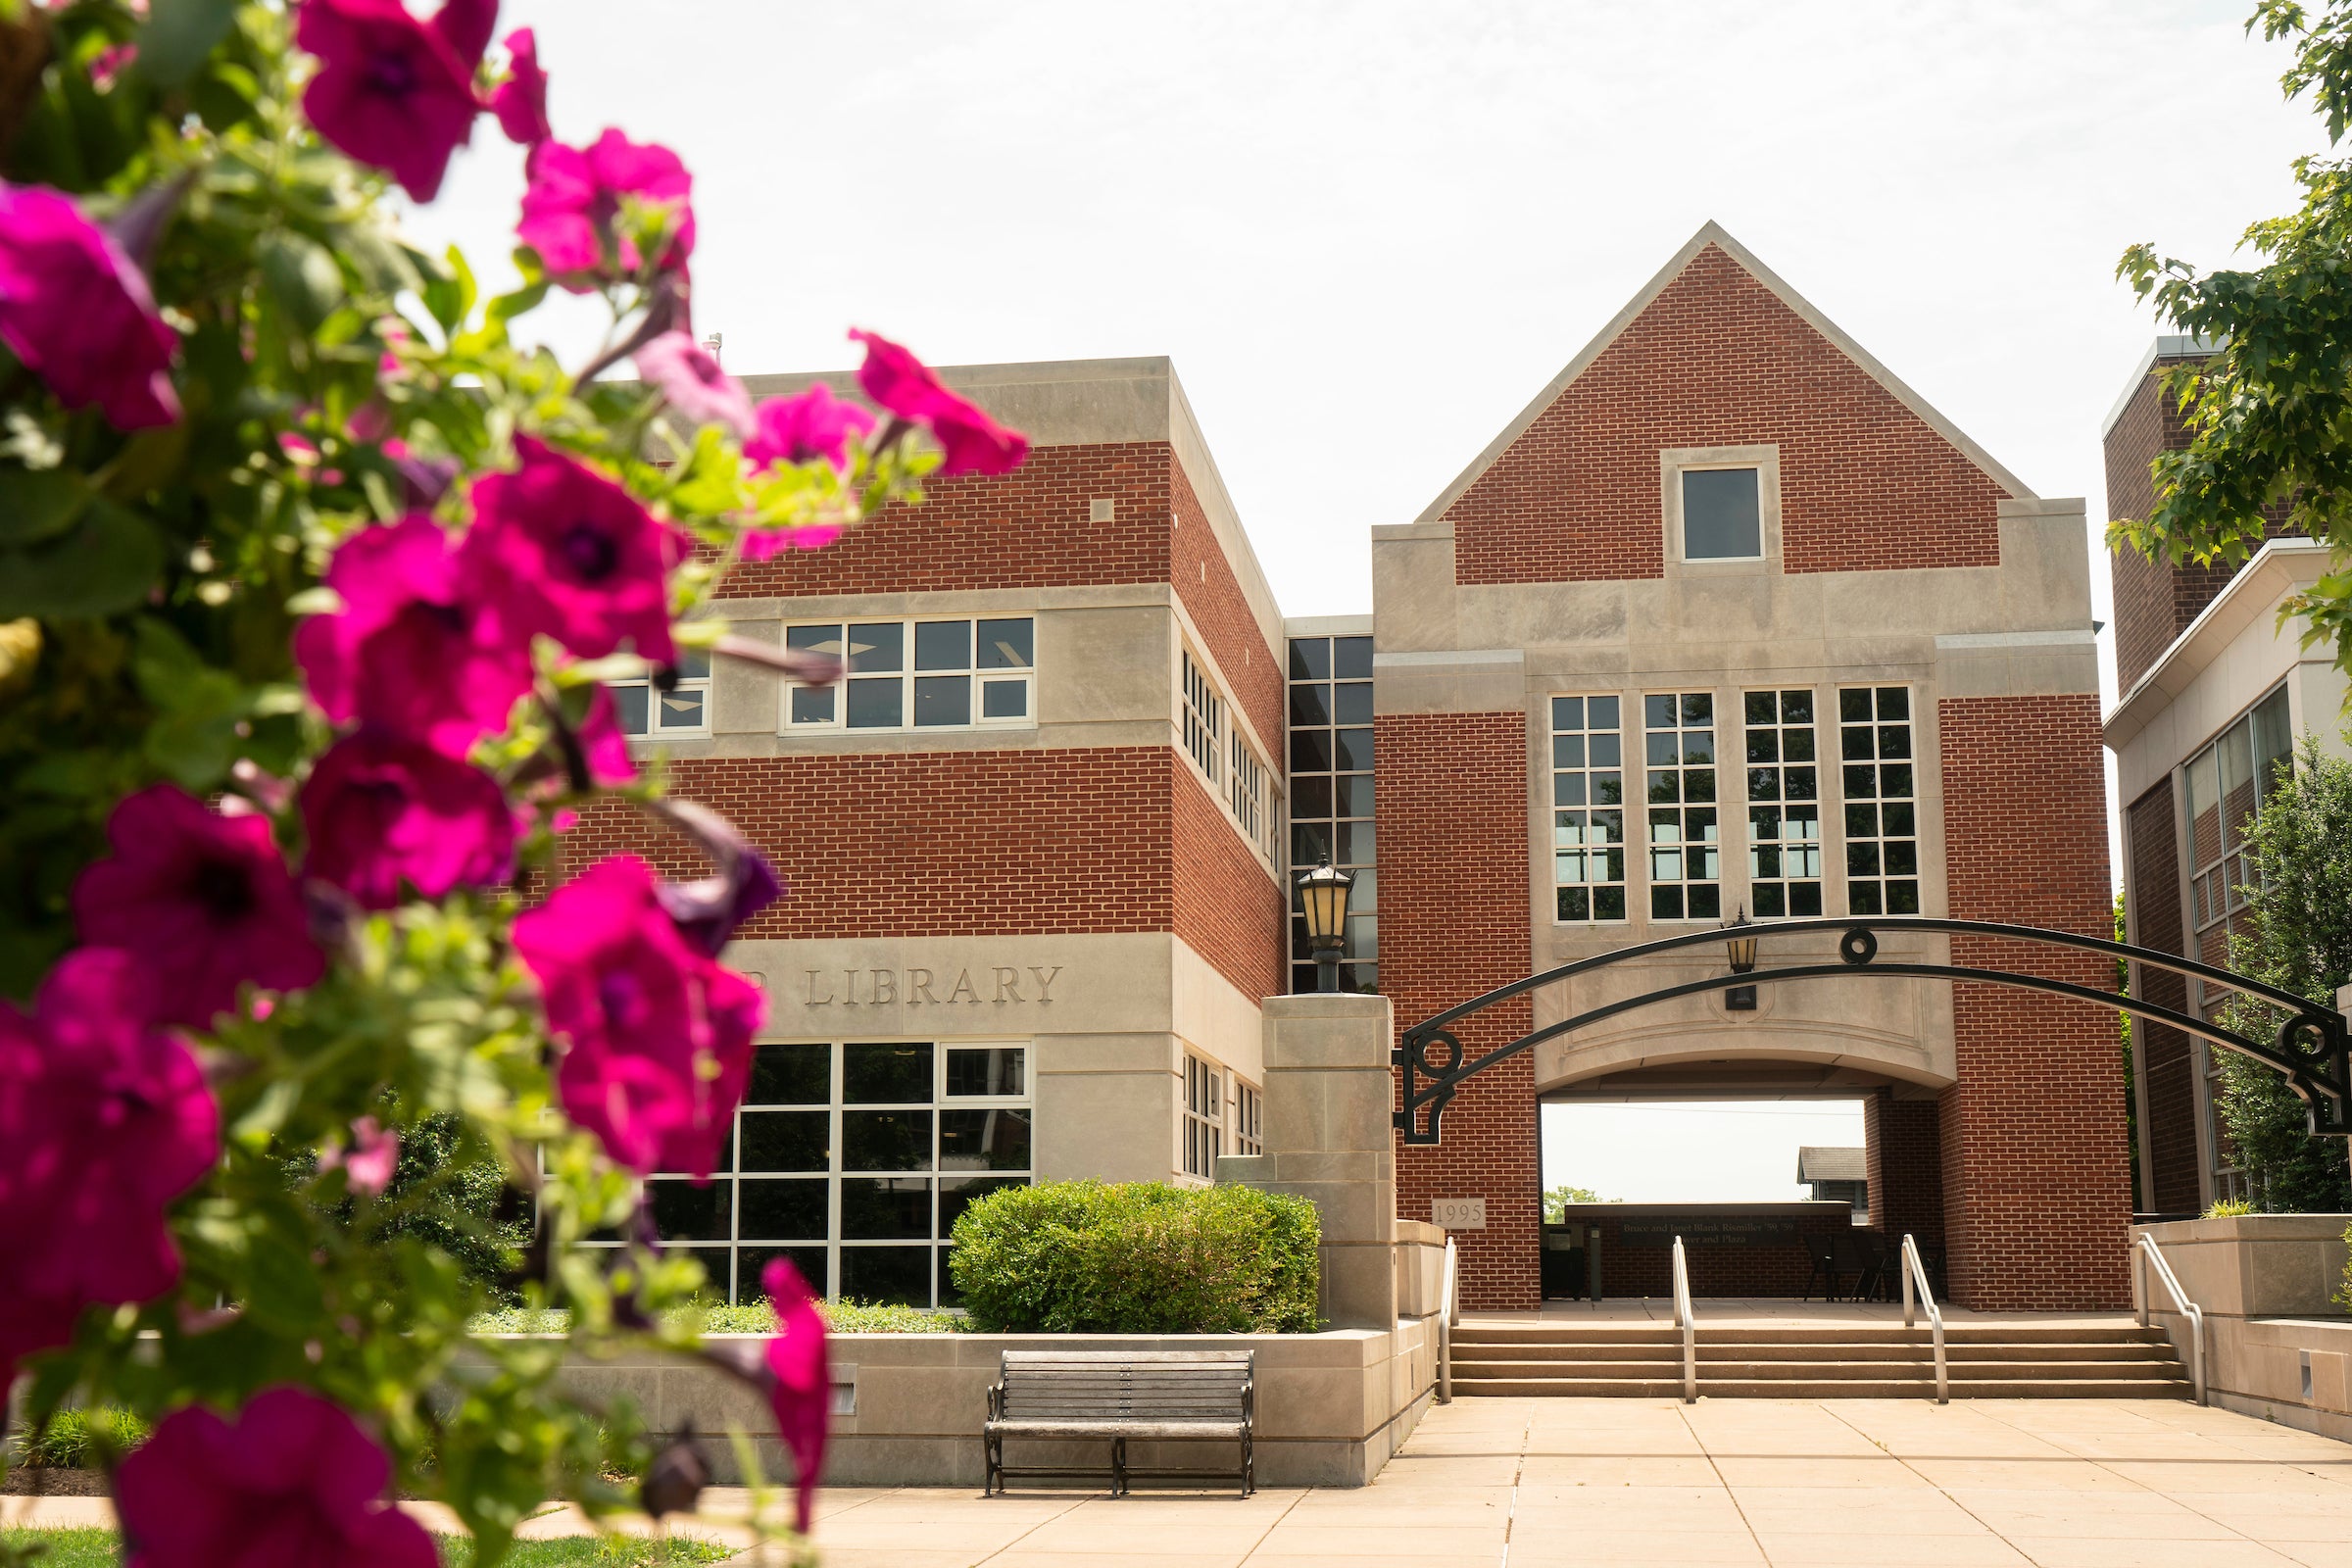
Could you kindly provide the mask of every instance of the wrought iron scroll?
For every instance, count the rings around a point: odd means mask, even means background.
[[[2049,929],[1990,922],[1900,916],[1758,922],[1740,930],[1763,944],[1778,938],[1835,933],[1838,938],[1838,961],[1706,976],[1592,1007],[1470,1058],[1454,1026],[1481,1010],[1553,984],[1631,960],[1723,942],[1724,932],[1710,929],[1640,944],[1533,975],[1457,1005],[1406,1029],[1392,1057],[1402,1076],[1402,1102],[1394,1119],[1407,1145],[1436,1145],[1440,1138],[1440,1117],[1462,1082],[1545,1041],[1637,1009],[1684,997],[1741,986],[1857,975],[1971,981],[2030,990],[2084,1001],[2177,1029],[2279,1071],[2305,1104],[2312,1134],[2352,1138],[2352,1057],[2343,1014],[2246,976],[2155,950]],[[2133,997],[2018,970],[1969,965],[1879,961],[1880,935],[1896,932],[1984,937],[2094,953],[2216,984],[2279,1007],[2289,1015],[2268,1045],[2215,1023]]]

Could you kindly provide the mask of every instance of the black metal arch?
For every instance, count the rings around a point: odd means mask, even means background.
[[[1530,976],[1454,1006],[1406,1029],[1393,1059],[1403,1075],[1403,1102],[1394,1117],[1407,1145],[1437,1145],[1440,1117],[1461,1081],[1550,1039],[1639,1008],[1694,994],[1775,982],[1866,974],[1890,978],[1938,978],[2008,986],[2087,1001],[2175,1028],[2263,1063],[2283,1075],[2306,1105],[2311,1132],[2352,1138],[2352,1054],[2343,1014],[2246,976],[2154,950],[2044,928],[1967,920],[1867,916],[1781,921],[1704,930],[1636,945]],[[1961,965],[1877,961],[1880,934],[1894,932],[1978,936],[2090,952],[2208,981],[2276,1004],[2290,1013],[2271,1046],[2189,1014],[2111,992],[2016,970]],[[1724,941],[1727,928],[1763,942],[1793,936],[1836,933],[1839,938],[1839,961],[1718,975],[1672,985],[1577,1013],[1468,1061],[1453,1024],[1485,1008],[1551,984],[1630,960]],[[1443,1063],[1430,1059],[1431,1047],[1444,1048]]]

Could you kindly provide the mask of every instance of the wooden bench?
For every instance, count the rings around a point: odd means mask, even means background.
[[[1112,1495],[1128,1494],[1130,1477],[1237,1478],[1244,1497],[1253,1493],[1253,1350],[1228,1351],[1136,1352],[1112,1351],[1004,1351],[999,1382],[990,1390],[984,1443],[987,1477],[983,1494],[1004,1492],[1008,1478],[1062,1477],[1098,1473],[1069,1466],[1007,1468],[1002,1447],[1006,1438],[1049,1440],[1109,1440]],[[1124,1448],[1130,1438],[1151,1441],[1228,1440],[1239,1444],[1240,1470],[1132,1470]]]

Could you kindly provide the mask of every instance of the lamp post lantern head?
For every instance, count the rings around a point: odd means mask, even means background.
[[[1299,873],[1297,879],[1300,911],[1303,916],[1310,948],[1318,967],[1320,992],[1335,993],[1339,990],[1338,968],[1345,950],[1347,909],[1353,880],[1351,873],[1332,867],[1327,854],[1315,868]]]
[[[1725,922],[1723,928],[1727,933],[1726,948],[1731,970],[1735,974],[1749,974],[1756,966],[1758,942],[1752,923],[1748,920],[1741,906],[1732,920]],[[1755,1010],[1757,1006],[1757,987],[1751,986],[1732,987],[1725,992],[1726,1010]]]

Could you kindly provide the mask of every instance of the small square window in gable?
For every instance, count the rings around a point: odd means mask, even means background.
[[[1760,560],[1764,555],[1758,468],[1752,467],[1686,469],[1681,473],[1684,561]]]

